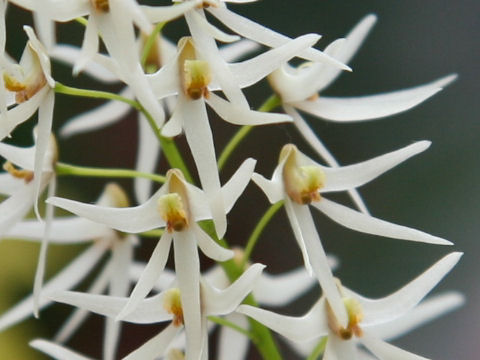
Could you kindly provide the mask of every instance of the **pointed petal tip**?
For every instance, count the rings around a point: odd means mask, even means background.
[[[447,86],[453,82],[458,78],[458,74],[457,73],[453,73],[442,78],[437,81],[436,82],[437,85],[442,89]]]
[[[373,26],[377,21],[378,20],[378,16],[376,14],[372,13],[371,13],[367,15],[366,15],[363,20],[364,21],[367,23],[369,23],[369,26]]]

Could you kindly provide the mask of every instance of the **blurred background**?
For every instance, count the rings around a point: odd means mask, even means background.
[[[355,163],[399,148],[418,140],[427,139],[433,142],[430,149],[359,189],[373,215],[397,223],[417,228],[455,242],[453,247],[438,247],[368,236],[344,229],[319,215],[315,218],[326,250],[340,259],[337,275],[345,285],[366,296],[383,297],[412,279],[450,251],[464,251],[465,255],[457,266],[434,291],[458,290],[466,295],[467,303],[462,308],[395,341],[396,346],[436,360],[477,360],[479,352],[480,319],[479,254],[480,167],[478,156],[480,150],[479,57],[480,3],[474,0],[374,1],[263,0],[255,3],[230,7],[236,11],[271,28],[293,37],[311,32],[324,35],[316,47],[323,49],[329,42],[344,35],[367,14],[375,13],[379,20],[364,45],[351,63],[354,72],[343,74],[324,94],[335,96],[350,96],[374,94],[423,84],[452,73],[459,73],[458,80],[431,99],[411,111],[384,119],[354,124],[337,124],[308,117],[309,122],[341,164]],[[134,167],[136,145],[136,121],[131,113],[128,118],[103,130],[59,141],[62,162],[87,166]],[[0,244],[0,313],[31,292],[38,247],[32,243],[4,240]],[[315,156],[290,125],[257,128],[234,155],[224,174],[226,180],[246,156],[258,158],[257,171],[269,177],[276,163],[279,150],[286,142],[294,142],[311,157]],[[39,337],[52,338],[72,308],[57,305],[43,312],[40,321],[31,319],[0,333],[1,359],[46,359],[26,345],[30,339]],[[277,273],[301,266],[302,259],[290,232],[285,214],[280,212],[268,227],[253,256],[254,260],[267,264],[270,272]],[[242,245],[268,205],[265,197],[251,184],[246,195],[230,215],[227,237],[232,244]],[[93,315],[69,345],[88,356],[101,358],[102,319]],[[61,178],[59,194],[85,201],[94,201],[104,185],[104,180]],[[26,41],[20,25],[31,22],[30,15],[11,6],[8,14],[7,49],[18,60]],[[102,103],[58,96],[55,111],[55,130],[73,115]],[[81,250],[81,246],[63,247],[51,246],[47,276],[51,276]],[[122,338],[120,355],[124,355],[143,342],[147,333],[153,334],[160,328],[128,327]],[[55,64],[54,77],[73,86],[114,90],[119,88],[99,85],[86,77],[72,79],[66,66]],[[212,120],[218,153],[237,128],[216,120]],[[313,289],[292,307],[277,311],[290,314],[302,314],[318,298],[319,290]],[[246,90],[252,106],[259,106],[271,93],[265,84]],[[59,40],[79,44],[81,40],[81,26],[76,24],[68,28],[68,36],[59,33]],[[31,124],[25,124],[14,135],[15,143],[31,145]],[[178,39],[185,26],[180,23],[166,26],[165,35]],[[138,257],[146,257],[154,246],[154,240],[147,240]],[[350,206],[349,198],[341,195],[334,198]],[[120,182],[132,195],[132,184],[128,181]],[[286,359],[297,359],[286,348]],[[184,139],[179,137],[179,143],[186,152]],[[163,158],[158,169],[165,172]],[[257,359],[253,351],[248,359]]]

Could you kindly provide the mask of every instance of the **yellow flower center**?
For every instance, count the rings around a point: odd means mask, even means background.
[[[91,4],[97,12],[105,13],[109,12],[110,8],[109,7],[109,0],[90,0]]]
[[[179,326],[183,325],[184,321],[183,316],[183,311],[182,307],[180,290],[177,288],[173,288],[166,291],[164,298],[163,307],[168,313],[173,315],[172,321],[175,326]]]
[[[283,171],[283,177],[285,190],[289,197],[295,202],[299,204],[309,204],[314,201],[319,201],[321,198],[319,191],[324,185],[325,181],[325,173],[320,167],[313,165],[307,165],[303,166],[299,165],[297,156],[298,150],[295,145],[289,144],[282,149],[280,156],[280,161],[285,160]]]
[[[209,93],[208,90],[208,86],[211,81],[211,71],[209,65],[206,61],[197,60],[195,50],[192,39],[188,37],[185,37],[180,40],[178,45],[181,50],[179,58],[179,70],[182,88],[185,94],[192,100],[196,100],[202,97],[208,97]]]
[[[17,169],[10,161],[6,161],[3,166],[3,169],[6,171],[15,178],[22,179],[26,182],[24,183],[29,183],[33,180],[34,176],[34,172],[29,170]]]
[[[167,232],[181,231],[188,226],[188,222],[187,215],[185,209],[181,196],[177,193],[170,193],[160,197],[158,200],[158,210],[162,218],[166,221],[167,227]]]
[[[348,323],[346,328],[340,326],[329,304],[327,303],[328,324],[331,330],[338,336],[343,340],[347,340],[351,339],[354,335],[357,337],[362,337],[363,332],[359,324],[360,324],[363,319],[363,311],[361,305],[357,300],[353,298],[346,297],[342,299],[344,304],[347,311],[348,319]]]

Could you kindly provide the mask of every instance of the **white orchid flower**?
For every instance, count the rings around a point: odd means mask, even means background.
[[[228,102],[210,91],[217,89],[216,81],[220,81],[222,74],[217,72],[218,66],[206,60],[200,46],[190,38],[183,38],[179,43],[178,55],[150,78],[155,95],[160,99],[172,95],[178,94],[177,104],[171,118],[162,129],[162,135],[170,137],[175,136],[184,131],[196,165],[203,188],[209,199],[216,230],[219,237],[223,236],[226,230],[226,219],[222,210],[223,204],[220,189],[220,183],[216,161],[213,137],[208,120],[205,104],[206,101],[224,120],[237,125],[258,125],[282,122],[290,120],[288,116],[281,114],[272,114],[242,109],[237,103]],[[234,75],[235,81],[241,87],[248,86],[258,81],[276,68],[283,62],[295,56],[300,50],[309,46],[319,38],[314,35],[306,35],[283,46],[269,51],[252,59],[236,64],[232,64],[229,70]],[[221,88],[225,92],[224,83]]]
[[[384,329],[388,326],[394,328],[403,326],[402,316],[410,317],[409,312],[414,310],[417,305],[458,262],[463,253],[454,252],[446,256],[408,284],[389,296],[379,299],[370,299],[363,297],[340,285],[337,290],[340,302],[338,306],[344,307],[348,315],[348,322],[344,327],[331,309],[335,306],[323,296],[303,317],[285,316],[247,305],[241,305],[237,311],[251,317],[294,342],[303,342],[328,336],[324,359],[346,359],[353,360],[357,359],[357,344],[363,345],[377,357],[381,359],[391,359],[420,360],[425,358],[413,354],[389,344],[378,337],[377,329]],[[447,297],[443,301],[450,301]]]
[[[51,76],[51,67],[49,58],[45,49],[29,26],[23,26],[29,40],[26,45],[19,64],[9,64],[3,71],[3,84],[8,91],[15,95],[15,106],[9,109],[4,115],[0,124],[0,141],[6,138],[20,124],[26,121],[38,110],[38,124],[36,128],[36,146],[34,166],[33,170],[34,174],[33,185],[35,199],[39,197],[44,162],[49,142],[50,133],[52,128],[54,101],[54,90],[55,82]],[[38,216],[37,202],[35,200],[35,210]]]
[[[284,199],[287,215],[304,260],[305,266],[309,272],[315,274],[326,297],[332,305],[333,311],[344,326],[347,321],[347,315],[343,307],[334,307],[339,301],[338,293],[334,285],[333,278],[308,205],[315,207],[332,220],[348,228],[365,233],[399,239],[429,243],[446,245],[451,243],[443,239],[417,230],[387,222],[353,210],[324,198],[323,194],[330,192],[344,191],[358,187],[370,181],[411,157],[429,148],[430,142],[426,141],[421,141],[401,149],[364,162],[348,166],[331,168],[320,165],[303,154],[292,144],[285,145],[280,154],[279,164],[274,172],[271,180],[267,180],[261,175],[255,173],[251,178],[264,192],[272,204]]]
[[[195,316],[191,317],[187,312],[186,298],[180,289],[175,287],[162,292],[150,298],[144,299],[137,308],[123,319],[124,321],[141,324],[145,324],[172,321],[163,331],[124,358],[125,360],[142,359],[140,360],[153,359],[165,354],[170,344],[183,326],[185,326],[187,347],[186,348],[186,359],[208,359],[208,346],[207,315],[222,316],[233,312],[247,294],[251,292],[256,280],[260,275],[265,266],[260,264],[254,264],[231,285],[225,289],[221,290],[214,287],[205,280],[201,280],[200,290],[201,294],[200,299],[195,308],[191,309]],[[55,301],[65,303],[103,315],[116,319],[130,300],[126,298],[68,292],[59,292],[51,296]],[[198,328],[194,332],[188,322],[195,320],[199,321]],[[177,276],[177,283],[180,284],[180,278]]]
[[[200,300],[199,280],[200,276],[199,260],[197,246],[209,257],[218,261],[225,261],[233,256],[233,252],[220,246],[203,231],[196,222],[212,218],[206,195],[203,191],[186,182],[178,169],[172,169],[167,174],[167,181],[148,201],[140,206],[122,209],[96,206],[59,198],[50,198],[47,202],[93,221],[105,224],[114,229],[131,233],[137,233],[165,226],[166,230],[160,239],[140,279],[132,292],[130,299],[117,318],[122,319],[135,310],[152,289],[159,276],[165,267],[172,241],[175,247],[175,265],[179,288],[182,295],[182,302],[187,323],[187,330],[194,333],[199,331],[200,323],[195,309],[198,305]],[[252,159],[247,159],[222,189],[222,194],[225,201],[225,212],[229,211],[248,183],[256,162]],[[197,343],[192,347],[201,345]]]
[[[341,73],[340,69],[318,62],[308,62],[297,67],[293,67],[287,63],[267,77],[272,87],[281,99],[284,110],[293,118],[295,126],[304,138],[327,164],[335,167],[340,165],[296,109],[326,120],[340,122],[354,122],[381,118],[396,114],[411,109],[429,98],[441,90],[455,79],[457,75],[450,75],[427,84],[408,89],[375,95],[342,98],[319,96],[318,94],[330,85]],[[358,50],[376,21],[376,16],[371,14],[360,21],[345,38],[336,40],[325,49],[325,53],[344,63],[348,63]],[[363,212],[368,213],[367,207],[356,190],[352,189],[349,193],[358,208]]]
[[[51,279],[45,283],[39,295],[38,308],[42,309],[50,305],[53,301],[48,296],[54,292],[72,289],[80,283],[98,264],[104,255],[110,250],[112,255],[105,264],[88,292],[96,294],[104,292],[108,288],[110,296],[126,296],[129,289],[130,281],[129,272],[133,259],[133,247],[138,241],[136,237],[132,235],[125,236],[105,226],[80,217],[66,217],[54,219],[50,224],[50,231],[49,242],[66,245],[71,244],[92,242],[90,246],[69,264]],[[42,241],[46,225],[43,221],[28,220],[16,224],[6,233],[5,238],[16,238],[31,241]],[[0,317],[0,332],[32,315],[35,301],[34,296],[30,295]],[[97,203],[103,206],[119,207],[128,205],[128,201],[124,192],[118,185],[111,183],[106,186],[104,191]],[[114,359],[116,346],[119,338],[120,324],[112,319],[107,319],[104,343],[104,359]],[[65,323],[56,337],[56,341],[66,342],[82,323],[88,313],[78,309]]]

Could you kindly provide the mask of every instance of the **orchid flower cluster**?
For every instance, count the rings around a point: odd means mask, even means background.
[[[340,166],[307,121],[353,122],[382,118],[408,110],[428,99],[456,78],[450,75],[416,87],[388,93],[348,98],[327,97],[320,94],[341,74],[352,70],[348,64],[376,22],[376,15],[367,15],[346,35],[321,51],[314,47],[321,36],[312,33],[292,39],[231,11],[228,3],[248,3],[256,0],[176,0],[173,4],[145,5],[133,0],[0,0],[1,37],[0,118],[0,155],[4,160],[0,181],[0,237],[41,243],[32,294],[0,316],[0,330],[10,327],[56,302],[68,304],[76,308],[53,340],[35,339],[29,345],[55,359],[91,359],[66,345],[91,312],[105,316],[103,360],[116,359],[123,323],[150,324],[165,323],[164,329],[122,358],[209,360],[209,339],[217,326],[216,359],[245,360],[251,344],[264,360],[282,359],[275,332],[302,358],[332,360],[377,359],[425,359],[386,342],[462,305],[464,296],[454,291],[423,299],[462,257],[460,252],[451,252],[399,290],[380,299],[368,299],[347,288],[333,273],[339,262],[325,252],[311,209],[354,231],[396,239],[439,245],[453,245],[445,239],[371,216],[357,189],[429,147],[430,141],[419,141],[360,163]],[[81,167],[60,162],[63,139],[82,133],[92,132],[126,118],[133,108],[138,119],[138,145],[135,169]],[[277,124],[289,126],[306,140],[304,144],[285,144],[278,154],[278,162],[271,178],[256,172],[255,165],[264,159],[245,158],[228,181],[222,184],[220,174],[226,163],[233,166],[230,155],[241,148],[241,142],[259,126],[273,127]],[[282,274],[268,274],[268,264],[250,263],[256,241],[270,241],[266,226],[282,207],[288,219],[283,234],[298,245],[304,266]],[[240,220],[228,215],[252,179],[271,204],[241,248],[229,247],[229,225]],[[57,181],[66,176],[133,179],[133,197],[115,183],[108,182],[94,204],[55,196]],[[19,62],[8,55],[6,21],[10,7],[19,7],[33,14],[33,27],[23,26],[28,39]],[[78,96],[105,100],[102,105],[69,119],[56,134],[55,101],[58,93],[68,95],[72,105]],[[50,279],[43,281],[49,244],[86,244],[85,250]],[[56,62],[71,66],[73,75],[88,76],[102,84],[116,84],[120,93],[78,88],[59,82],[50,64]],[[286,316],[268,308],[291,304],[318,283],[322,294],[304,316]],[[217,158],[218,142],[213,135],[210,120],[214,116],[239,127]],[[267,79],[272,94],[258,110],[253,110],[243,90]],[[65,22],[84,32],[82,46],[57,42],[57,35]],[[163,29],[181,18],[186,22],[189,32],[175,42],[163,35]],[[23,123],[34,124],[33,147],[16,146],[17,130]],[[134,253],[148,236],[159,239],[147,262],[136,260]],[[348,192],[355,208],[329,200],[329,193]],[[203,255],[216,263],[203,272]],[[157,173],[160,154],[169,166]],[[184,151],[177,141],[184,136],[188,147]],[[56,207],[70,212],[69,216],[56,215]],[[173,246],[173,269],[166,266]],[[307,145],[314,159],[299,150]],[[193,166],[188,167],[185,153],[193,158]],[[86,292],[73,291],[87,282]],[[137,142],[128,138],[122,146]],[[251,199],[260,205],[266,199]]]

